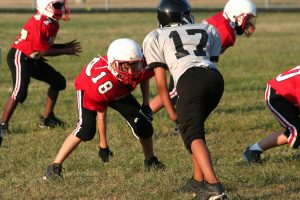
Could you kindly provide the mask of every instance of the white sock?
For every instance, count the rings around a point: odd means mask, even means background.
[[[250,148],[250,150],[255,150],[263,152],[263,151],[259,145],[257,144],[259,143],[257,143],[253,144]]]

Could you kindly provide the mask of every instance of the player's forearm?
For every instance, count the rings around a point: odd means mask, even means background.
[[[173,105],[172,104],[169,94],[168,88],[167,85],[167,81],[166,70],[163,68],[158,68],[155,68],[155,78],[158,91],[160,97],[168,113],[170,119],[174,121],[176,121],[177,120],[176,111]]]
[[[102,112],[99,112],[98,110],[97,117],[97,121],[99,134],[99,138],[100,144],[98,145],[102,148],[106,148],[108,145],[106,135],[106,111]]]
[[[40,52],[41,57],[46,56],[56,56],[69,54],[69,49],[67,48],[56,48],[52,47],[48,49],[48,50]]]

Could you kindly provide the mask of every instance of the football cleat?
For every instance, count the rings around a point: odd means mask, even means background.
[[[194,199],[195,200],[220,200],[227,199],[227,197],[225,193],[225,191],[221,183],[217,183],[213,184],[205,183],[200,189],[200,190],[197,195]]]
[[[248,147],[247,148],[243,154],[243,157],[246,162],[250,164],[252,163],[256,163],[257,164],[261,163],[261,159],[260,156],[262,152],[257,150],[250,150],[250,146]]]
[[[58,126],[62,127],[64,126],[64,122],[57,118],[56,117],[53,112],[51,112],[48,117],[44,118],[43,116],[40,116],[40,120],[39,125],[40,128],[48,127],[49,128],[53,128]]]
[[[62,171],[62,164],[54,163],[50,165],[49,165],[46,170],[45,176],[43,178],[44,180],[48,180],[58,178],[63,178]]]
[[[201,187],[203,187],[205,183],[204,181],[199,182],[197,181],[192,177],[191,178],[187,180],[185,184],[178,189],[177,188],[177,192],[182,193],[190,193],[195,195],[200,191]]]
[[[145,171],[149,171],[153,169],[156,170],[163,170],[161,171],[165,170],[165,165],[158,160],[156,156],[151,157],[149,160],[144,160],[144,163]]]
[[[0,146],[1,146],[4,135],[7,133],[8,125],[7,123],[1,123],[0,126]]]

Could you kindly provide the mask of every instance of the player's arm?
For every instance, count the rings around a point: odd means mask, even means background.
[[[82,48],[80,42],[76,41],[78,40],[73,40],[73,41],[63,44],[54,44],[47,49],[48,50],[37,52],[33,52],[30,56],[34,59],[38,59],[42,57],[49,56],[69,55],[74,55],[79,56],[79,53],[82,52]]]
[[[50,56],[67,55],[74,55],[79,56],[79,54],[82,50],[81,44],[77,40],[73,40],[73,41],[62,44],[54,44],[47,50],[43,52],[41,52],[41,56]]]
[[[109,157],[113,155],[113,154],[110,150],[108,146],[108,144],[106,134],[106,122],[107,110],[103,110],[105,111],[98,111],[97,114],[97,123],[99,135],[99,150],[98,154],[100,158],[103,162],[107,162],[109,161]]]
[[[168,113],[169,117],[172,121],[177,121],[177,116],[176,111],[171,101],[167,85],[167,80],[166,69],[162,67],[156,67],[155,69],[154,67],[155,74],[155,78],[158,92],[161,99]]]
[[[99,134],[99,146],[102,148],[107,148],[108,145],[106,135],[106,120],[107,112],[106,110],[104,111],[98,111],[97,114],[97,123]]]
[[[153,113],[149,105],[149,80],[147,80],[145,81],[140,83],[140,86],[143,100],[141,109],[140,110],[137,118],[138,118],[142,117],[140,115],[144,116],[145,117],[147,121],[151,123],[153,119]]]

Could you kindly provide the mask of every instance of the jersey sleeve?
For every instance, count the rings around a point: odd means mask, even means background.
[[[159,44],[158,38],[158,34],[156,31],[152,31],[146,36],[143,42],[143,49],[146,60],[150,68],[153,68],[159,66],[159,67],[168,68],[162,51]]]
[[[209,53],[209,54],[211,58],[214,57],[218,58],[220,54],[221,50],[222,43],[218,32],[213,26],[210,26],[211,32],[210,42],[211,46]]]

